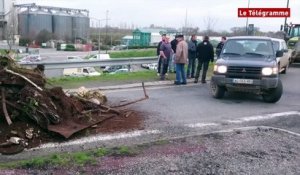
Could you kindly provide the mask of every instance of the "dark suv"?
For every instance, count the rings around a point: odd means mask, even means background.
[[[214,74],[211,80],[211,92],[215,98],[222,98],[226,91],[233,91],[253,93],[260,95],[262,95],[264,102],[276,103],[281,97],[283,89],[281,81],[279,78],[278,67],[276,60],[276,57],[281,57],[283,54],[282,50],[275,52],[273,46],[271,39],[267,37],[252,37],[247,36],[243,37],[232,37],[227,40],[221,52],[220,57],[216,62],[214,69]]]

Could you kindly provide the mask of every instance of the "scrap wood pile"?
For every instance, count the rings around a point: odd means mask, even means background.
[[[43,73],[43,66],[39,66],[33,70],[21,68],[17,65],[13,59],[8,56],[0,56],[0,97],[1,101],[0,112],[0,124],[9,126],[13,126],[16,122],[21,121],[25,122],[32,123],[42,130],[49,131],[49,133],[57,133],[65,138],[68,138],[75,133],[100,123],[108,119],[118,116],[127,116],[131,113],[119,107],[128,105],[148,98],[144,88],[145,97],[141,99],[118,106],[112,107],[106,105],[107,99],[105,95],[98,91],[88,91],[84,88],[80,88],[77,93],[69,94],[65,93],[61,87],[56,87],[49,89],[45,87],[46,83]],[[24,128],[24,133],[19,133],[13,130],[3,134],[0,130],[0,136],[4,137],[5,134],[6,141],[1,143],[0,139],[0,153],[14,153],[18,151],[6,149],[4,148],[10,148],[16,145],[24,149],[33,137],[38,137],[38,134],[32,131],[36,129],[28,127],[29,128]]]

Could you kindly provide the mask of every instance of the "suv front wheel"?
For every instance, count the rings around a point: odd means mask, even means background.
[[[277,87],[266,91],[264,93],[262,96],[264,101],[270,103],[275,103],[281,98],[283,90],[283,88],[281,80],[279,78]]]
[[[214,98],[220,99],[224,97],[225,93],[226,89],[225,91],[225,87],[219,86],[212,81],[211,80],[210,87],[211,91]]]

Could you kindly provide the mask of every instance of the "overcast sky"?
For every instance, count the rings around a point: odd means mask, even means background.
[[[211,19],[214,29],[218,31],[229,30],[233,27],[237,26],[241,27],[246,25],[246,18],[237,18],[237,8],[246,8],[248,5],[248,0],[16,0],[17,4],[33,3],[34,2],[40,5],[44,5],[61,7],[85,9],[90,10],[90,17],[101,19],[104,19],[107,9],[109,12],[109,25],[118,26],[125,23],[130,26],[147,27],[152,24],[160,26],[180,28],[185,24],[186,10],[187,12],[187,22],[189,26],[198,27],[203,31],[207,25],[207,19]],[[249,24],[253,24],[258,27],[263,31],[276,31],[280,29],[280,25],[284,23],[284,18],[249,18]],[[250,8],[257,8],[261,7],[266,8],[284,8],[287,4],[287,0],[250,0]],[[291,16],[287,22],[300,23],[300,0],[290,0]],[[92,25],[96,25],[93,21]]]

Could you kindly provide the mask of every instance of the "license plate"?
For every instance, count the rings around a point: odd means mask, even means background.
[[[253,84],[253,80],[251,79],[233,79],[233,83],[242,84]]]

